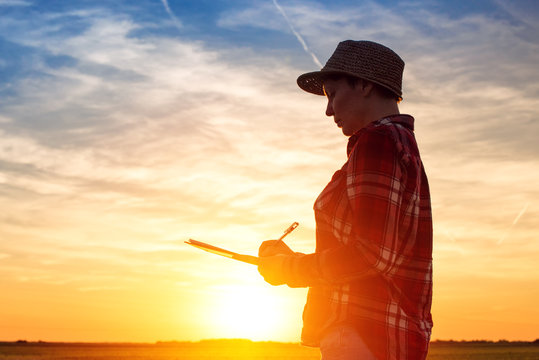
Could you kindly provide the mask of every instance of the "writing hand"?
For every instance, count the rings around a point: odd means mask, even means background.
[[[267,240],[262,243],[259,248],[258,255],[260,257],[264,257],[276,255],[280,254],[289,255],[293,255],[295,254],[283,241],[279,240]]]
[[[282,285],[286,283],[283,271],[283,262],[291,255],[277,254],[276,255],[266,256],[259,256],[258,270],[266,282],[270,284],[275,286]]]

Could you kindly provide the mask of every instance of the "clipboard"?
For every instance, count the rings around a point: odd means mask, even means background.
[[[229,258],[257,266],[259,262],[259,258],[255,256],[240,254],[224,249],[205,243],[192,239],[188,239],[190,240],[184,242],[187,244],[208,252]],[[277,241],[281,241],[291,232],[298,227],[299,223],[294,221],[284,232]]]
[[[189,241],[185,241],[185,243],[205,251],[222,256],[257,266],[258,264],[258,257],[253,256],[249,255],[240,254],[227,250],[205,243],[192,239],[187,240]]]

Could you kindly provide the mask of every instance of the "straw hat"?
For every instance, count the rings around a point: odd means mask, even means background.
[[[297,80],[298,85],[304,90],[311,93],[319,95],[324,95],[323,86],[323,81],[326,76],[334,74],[342,74],[349,75],[370,81],[388,89],[401,99],[402,95],[402,76],[404,68],[404,62],[394,51],[383,45],[369,41],[359,41],[347,40],[339,43],[336,49],[323,68],[319,71],[311,72],[300,75]]]

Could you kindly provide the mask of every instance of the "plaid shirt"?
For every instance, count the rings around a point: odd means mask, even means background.
[[[432,222],[429,187],[413,133],[413,117],[406,115],[395,115],[374,122],[360,130],[348,140],[348,161],[335,174],[314,204],[316,223],[316,253],[289,257],[283,265],[289,286],[310,286],[303,316],[302,343],[317,347],[326,330],[337,324],[350,324],[354,326],[377,359],[426,359],[432,325],[431,309],[432,289]]]

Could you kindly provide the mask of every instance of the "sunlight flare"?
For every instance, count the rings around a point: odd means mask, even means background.
[[[219,293],[215,295],[218,299],[218,305],[211,314],[212,320],[218,328],[222,329],[221,333],[226,334],[226,337],[235,338],[245,338],[253,340],[261,340],[273,338],[279,334],[282,330],[282,318],[286,316],[286,312],[282,302],[282,297],[273,290],[270,286],[261,283],[260,285],[242,286],[224,286],[219,289]]]

